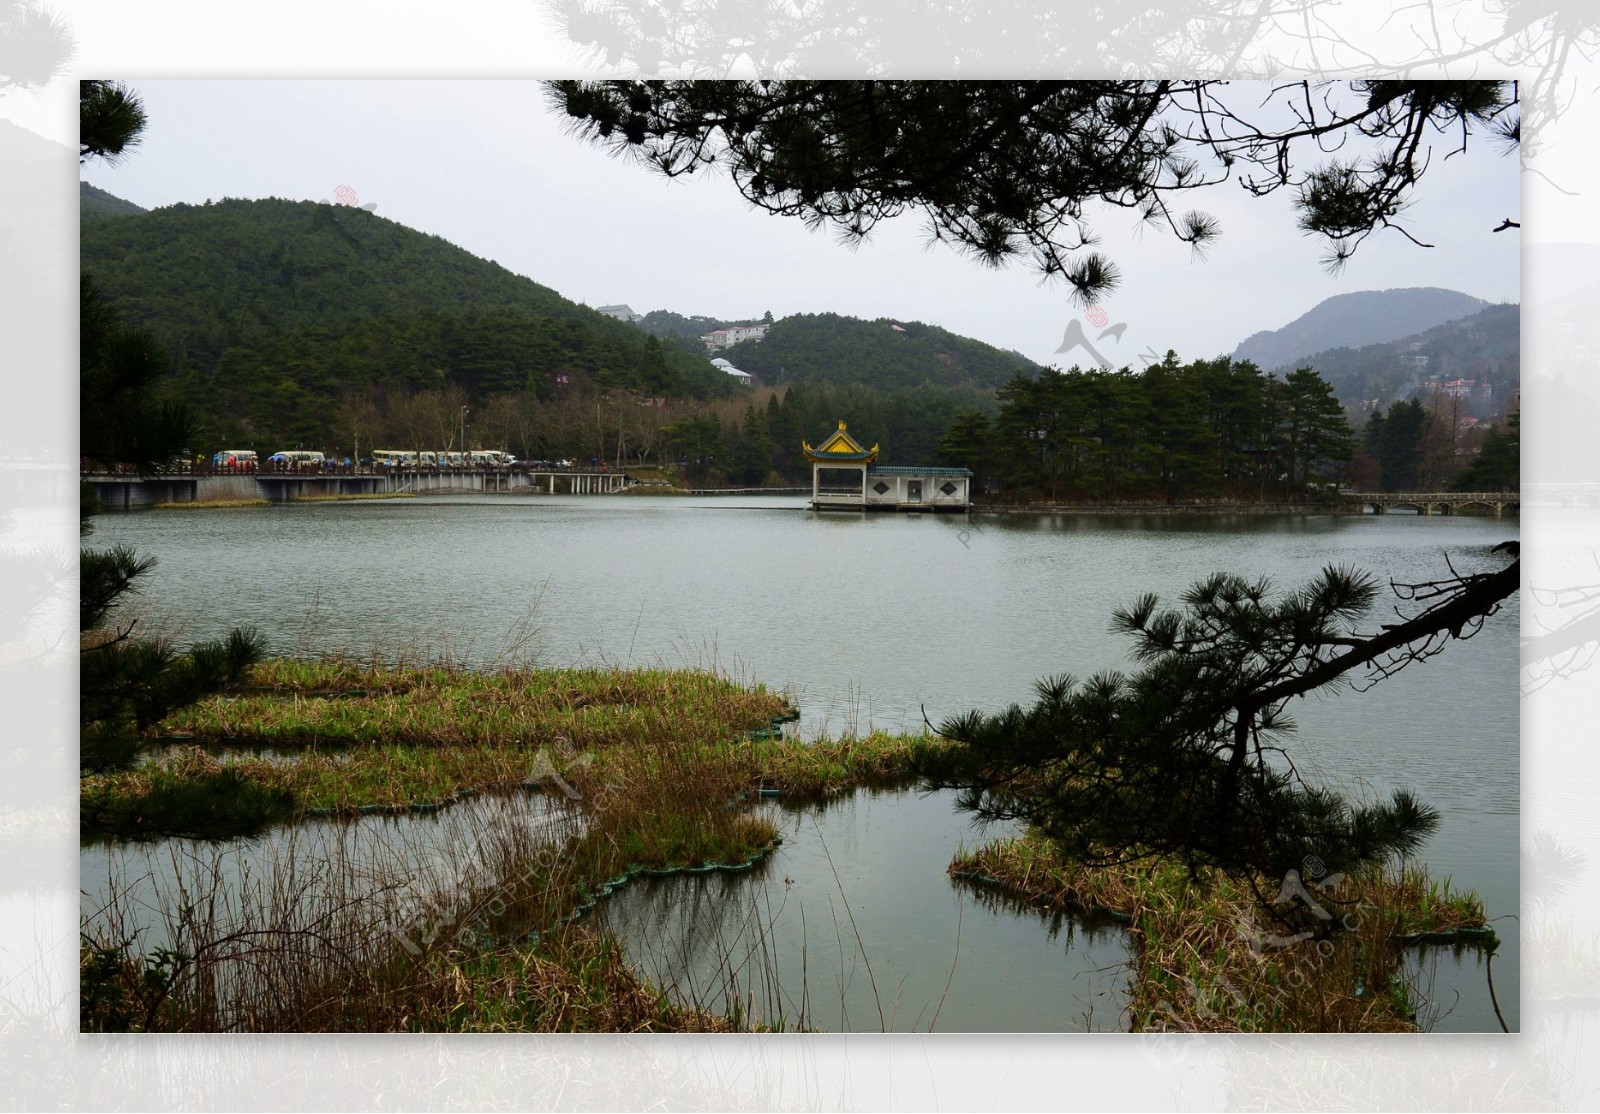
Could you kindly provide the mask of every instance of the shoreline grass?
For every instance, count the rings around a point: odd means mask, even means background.
[[[304,495],[288,497],[285,502],[294,503],[312,503],[416,498],[417,493],[412,491],[392,491],[390,492],[365,492],[319,495]]]
[[[281,504],[265,498],[226,499],[177,501],[163,501],[150,504],[149,509],[159,510],[224,509],[255,508],[268,507]],[[416,498],[416,493],[408,491],[393,492],[375,492],[301,496],[285,499],[284,503],[313,503]]]
[[[161,510],[196,509],[200,508],[213,509],[259,508],[272,505],[270,500],[263,498],[250,498],[246,499],[198,500],[171,502],[158,502],[151,504],[150,509]]]
[[[1423,870],[1370,871],[1309,891],[1331,916],[1325,923],[1294,902],[1273,903],[1280,880],[1254,879],[1254,885],[1210,871],[1194,878],[1175,864],[1090,866],[1068,860],[1043,838],[1031,833],[958,854],[948,869],[952,876],[985,885],[1017,902],[1125,924],[1134,953],[1130,975],[1130,1024],[1135,1030],[1209,1032],[1416,1032],[1419,995],[1404,973],[1404,949],[1421,943],[1495,944],[1480,897],[1430,880]]]
[[[353,882],[274,886],[248,910],[221,917],[215,910],[233,901],[222,873],[205,874],[167,913],[181,969],[151,971],[167,951],[133,952],[131,921],[108,912],[86,918],[84,950],[87,1025],[204,1030],[498,1029],[722,1031],[762,1026],[758,1019],[706,1012],[644,983],[623,964],[614,942],[588,932],[579,917],[607,892],[638,872],[752,868],[779,840],[775,824],[752,807],[770,792],[816,800],[862,785],[904,784],[914,756],[938,740],[877,734],[814,743],[782,735],[775,723],[794,714],[785,697],[698,670],[504,670],[490,674],[445,668],[379,668],[339,662],[273,660],[256,667],[244,691],[208,698],[156,726],[169,741],[157,758],[133,770],[82,778],[84,825],[119,838],[161,835],[163,809],[183,819],[184,833],[212,839],[192,818],[226,824],[240,817],[221,802],[248,793],[263,802],[251,831],[319,808],[354,814],[373,807],[401,807],[499,788],[516,792],[511,809],[568,808],[576,819],[563,836],[540,845],[530,825],[459,818],[473,833],[462,876],[433,895],[429,945],[412,954],[389,935],[406,915],[371,882],[385,871],[362,866]],[[311,869],[338,875],[352,865],[313,858]],[[231,970],[235,993],[219,996],[216,984]],[[236,948],[240,923],[255,945]],[[167,986],[153,1006],[139,997]]]

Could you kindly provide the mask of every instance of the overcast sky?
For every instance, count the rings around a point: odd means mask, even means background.
[[[883,224],[863,246],[844,247],[831,232],[753,210],[721,173],[671,181],[570,137],[537,82],[144,80],[129,79],[144,98],[150,121],[140,148],[114,166],[93,162],[82,173],[92,184],[147,207],[228,197],[324,200],[345,184],[383,216],[439,236],[591,306],[624,302],[641,313],[656,309],[724,318],[823,312],[926,321],[1048,363],[1087,362],[1083,354],[1055,355],[1074,310],[1062,285],[1046,286],[1021,262],[995,271],[928,240],[919,217]],[[1119,341],[1105,340],[1101,350],[1113,363],[1138,366],[1141,351],[1174,349],[1185,359],[1226,353],[1251,332],[1280,327],[1325,298],[1346,291],[1439,285],[1495,302],[1518,300],[1518,239],[1490,231],[1503,217],[1519,215],[1517,161],[1483,141],[1461,157],[1435,159],[1409,216],[1411,233],[1437,247],[1420,249],[1392,231],[1369,239],[1343,273],[1332,277],[1321,266],[1324,245],[1297,232],[1285,198],[1250,199],[1232,182],[1195,195],[1193,204],[1220,217],[1224,234],[1205,261],[1195,262],[1186,246],[1116,210],[1094,218],[1102,249],[1122,268],[1122,285],[1102,303],[1111,321],[1129,326]],[[1253,103],[1259,96],[1243,84],[1238,93]]]

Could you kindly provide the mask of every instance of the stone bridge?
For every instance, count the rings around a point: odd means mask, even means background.
[[[272,502],[402,493],[422,494],[520,491],[535,494],[611,494],[633,486],[624,472],[503,469],[308,470],[271,470],[227,474],[211,471],[154,475],[82,473],[82,479],[95,487],[103,507],[109,510],[141,508],[159,504],[216,502],[265,499]]]
[[[1440,492],[1418,493],[1369,493],[1349,492],[1341,494],[1341,499],[1360,505],[1363,509],[1370,506],[1375,514],[1383,514],[1395,508],[1411,508],[1421,515],[1448,515],[1458,513],[1469,508],[1479,508],[1490,511],[1495,517],[1502,517],[1507,511],[1520,512],[1520,494],[1516,492]]]
[[[1537,483],[1528,485],[1527,489],[1529,493],[1537,496],[1556,500],[1563,508],[1600,508],[1600,483]]]

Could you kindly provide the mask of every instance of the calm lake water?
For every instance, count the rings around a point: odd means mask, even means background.
[[[480,663],[533,653],[542,664],[703,665],[792,694],[804,714],[796,729],[810,735],[876,728],[913,730],[963,712],[1028,701],[1038,677],[1128,667],[1125,642],[1107,631],[1111,609],[1151,590],[1171,600],[1194,580],[1221,569],[1291,587],[1333,562],[1404,582],[1428,579],[1501,565],[1489,547],[1519,535],[1517,521],[1461,517],[974,517],[815,515],[798,499],[480,496],[112,515],[97,518],[96,544],[128,543],[161,561],[145,587],[152,619],[196,640],[245,622],[260,627],[276,650],[439,655]],[[708,902],[732,916],[789,898],[771,939],[805,940],[813,1024],[877,1029],[886,978],[897,986],[897,1026],[925,1027],[943,995],[938,1028],[1054,1029],[1116,1026],[1104,948],[1075,934],[1054,937],[1035,914],[976,909],[974,894],[943,876],[955,844],[983,839],[940,796],[856,797],[818,815],[798,814],[780,857],[757,876],[628,890],[612,915],[626,939],[630,915],[650,924],[703,916]],[[1422,855],[1435,875],[1481,892],[1504,941],[1494,975],[1501,1005],[1514,1029],[1518,996],[1518,623],[1515,603],[1472,638],[1372,689],[1301,701],[1290,709],[1301,730],[1290,746],[1302,773],[1360,796],[1407,786],[1445,813],[1442,828]],[[1479,958],[1430,958],[1438,1030],[1496,1030]],[[1064,982],[1044,996],[1061,1008],[1022,1008],[1011,1018],[985,1015],[979,979],[1004,1003],[1054,962]],[[882,959],[872,958],[878,994],[859,997],[864,973],[838,958],[857,938],[833,931],[842,893]],[[640,963],[691,970],[704,957],[638,947]],[[849,984],[844,1018],[837,993],[819,1009],[820,977]],[[909,886],[908,896],[873,900],[889,875]],[[964,939],[954,977],[949,964],[959,924]],[[838,970],[819,976],[824,944]],[[1003,954],[1016,950],[1027,963],[1006,969]],[[816,867],[826,845],[838,872]],[[902,909],[899,921],[877,921],[880,910]],[[789,923],[803,905],[802,936]]]

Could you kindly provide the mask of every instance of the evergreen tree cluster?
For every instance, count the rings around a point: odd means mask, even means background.
[[[1182,364],[1173,353],[1142,372],[1052,369],[1033,379],[1019,373],[999,389],[999,412],[991,422],[978,413],[963,414],[937,448],[938,463],[973,468],[983,488],[1004,490],[1010,498],[1082,501],[1296,500],[1318,495],[1323,485],[1341,476],[1354,448],[1352,433],[1329,385],[1311,369],[1301,368],[1281,378],[1264,374],[1253,364],[1225,357]]]
[[[1515,408],[1496,426],[1469,426],[1464,419],[1470,417],[1467,400],[1436,392],[1425,400],[1414,398],[1393,404],[1386,412],[1374,409],[1361,433],[1361,450],[1355,459],[1354,482],[1360,489],[1393,492],[1441,491],[1516,491],[1520,483],[1520,413]]]
[[[868,320],[828,313],[792,315],[779,320],[768,329],[764,339],[735,345],[726,355],[735,365],[773,386],[793,383],[871,386],[886,391],[936,387],[993,391],[1017,374],[1034,375],[1043,369],[1016,352],[1005,351],[934,326],[912,321]]]
[[[1520,489],[1520,410],[1513,410],[1502,425],[1488,431],[1477,454],[1469,464],[1453,478],[1451,485],[1454,491],[1516,491]]]

